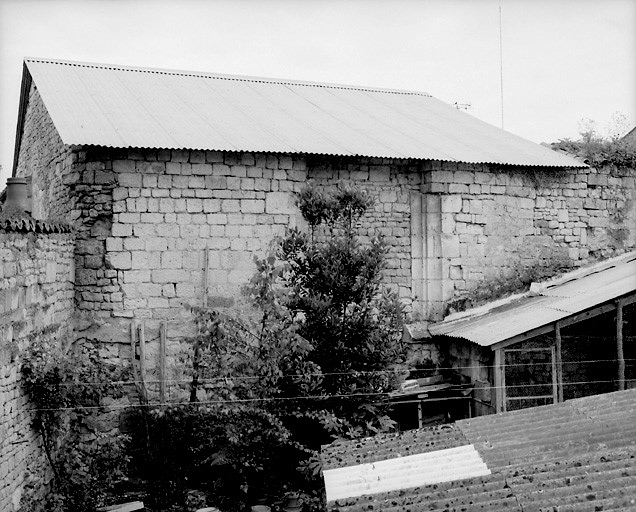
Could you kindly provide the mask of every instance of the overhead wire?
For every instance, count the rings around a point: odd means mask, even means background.
[[[402,374],[408,371],[425,371],[429,369],[407,368],[397,368],[392,370],[378,370],[335,372],[314,372],[298,374],[281,374],[276,377],[283,378],[293,378],[345,376],[356,376],[389,375]],[[229,380],[258,380],[266,377],[256,375],[229,375],[209,378],[198,377],[198,383],[222,382]],[[602,363],[618,363],[619,359],[591,359],[589,360],[574,360],[554,362],[554,365],[562,367],[568,365]],[[430,368],[431,371],[443,371],[485,369],[494,369],[496,365],[473,365],[469,366],[441,367]],[[552,366],[552,361],[544,362],[520,363],[504,364],[505,368],[518,367]],[[73,382],[62,382],[48,385],[64,386],[83,385],[88,386],[92,385],[99,386],[104,386],[104,382],[71,381]],[[166,383],[190,383],[193,379],[162,379]],[[132,385],[137,381],[112,381],[107,384],[116,385]],[[160,383],[161,379],[144,379],[144,383]],[[622,360],[626,362],[636,361],[636,358],[625,358]]]
[[[206,400],[191,402],[158,402],[143,404],[117,404],[48,408],[30,408],[17,410],[18,412],[71,411],[98,410],[109,410],[145,408],[191,407],[205,405],[217,405],[240,404],[262,402],[320,400],[379,397],[387,397],[396,396],[396,392],[392,391],[382,392],[348,393],[325,395],[300,395],[288,397],[275,397],[241,398]],[[497,386],[480,386],[478,391],[504,389],[548,387],[552,388],[553,382]],[[562,386],[576,386],[594,384],[610,384],[619,382],[618,378],[609,380],[600,380],[569,382],[563,382]],[[409,403],[416,403],[422,400],[400,400],[391,405]],[[456,399],[463,398],[468,399],[473,397],[440,397],[440,399],[451,398]],[[636,383],[636,379],[626,379],[626,381]],[[517,398],[523,398],[523,396],[518,396]]]

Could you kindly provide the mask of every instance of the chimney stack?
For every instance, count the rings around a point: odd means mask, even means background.
[[[27,179],[19,177],[12,177],[7,179],[6,198],[4,206],[4,210],[7,211],[11,210],[14,211],[25,212],[29,210],[29,205],[27,183]]]

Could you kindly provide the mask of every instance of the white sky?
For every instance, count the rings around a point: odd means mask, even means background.
[[[0,163],[4,169],[0,184],[1,189],[12,165],[22,65],[25,56],[234,74],[241,74],[425,91],[446,102],[471,103],[470,114],[500,127],[501,119],[499,59],[499,6],[502,5],[503,45],[504,113],[505,129],[537,142],[577,137],[582,118],[595,120],[601,132],[607,129],[616,111],[626,115],[631,126],[636,117],[636,0],[63,0],[0,0]]]

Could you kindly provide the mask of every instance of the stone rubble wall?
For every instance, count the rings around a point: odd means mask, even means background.
[[[61,342],[67,341],[71,335],[71,319],[74,309],[74,284],[73,237],[69,234],[0,233],[0,254],[2,262],[0,269],[0,511],[19,511],[20,500],[26,484],[34,487],[34,492],[44,492],[51,475],[37,434],[30,428],[31,416],[28,412],[30,405],[20,383],[20,352],[29,342],[42,336],[53,337]]]
[[[95,324],[81,334],[86,338],[105,341],[104,356],[111,360],[130,361],[130,330],[132,322],[144,324],[148,378],[156,379],[159,362],[159,332],[162,321],[167,324],[168,380],[181,380],[184,365],[181,340],[195,331],[188,307],[207,305],[222,309],[231,309],[234,314],[251,314],[240,289],[252,278],[255,269],[254,256],[266,254],[273,238],[284,233],[285,228],[304,225],[293,196],[310,178],[327,188],[343,181],[368,189],[375,200],[375,208],[362,221],[363,240],[381,233],[391,245],[386,280],[409,307],[410,301],[410,226],[409,203],[412,192],[419,189],[420,175],[415,166],[402,161],[319,158],[307,156],[174,150],[121,150],[90,148],[80,154],[75,169],[79,172],[75,190],[86,191],[76,204],[83,205],[79,218],[93,224],[91,213],[111,211],[109,228],[98,231],[99,237],[78,235],[76,295],[79,309],[94,314]]]
[[[32,85],[30,91],[24,122],[17,167],[15,173],[15,177],[31,177],[32,215],[35,219],[62,220],[68,223],[74,220],[75,197],[72,185],[76,179],[73,169],[78,157],[77,153],[72,147],[64,145],[48,113],[36,88]]]
[[[592,168],[568,170],[509,168],[492,169],[485,165],[461,166],[449,163],[431,163],[429,171],[424,174],[423,192],[429,203],[437,203],[430,216],[437,219],[438,225],[429,235],[440,248],[433,265],[428,264],[428,277],[440,281],[441,305],[459,308],[491,299],[506,292],[517,291],[524,285],[591,262],[613,256],[632,249],[636,246],[636,171],[608,166],[598,170]],[[438,318],[444,308],[438,308],[434,313]]]

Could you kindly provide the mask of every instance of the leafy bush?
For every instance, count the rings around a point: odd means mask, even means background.
[[[388,429],[391,424],[381,405],[384,394],[396,386],[396,366],[404,360],[402,337],[403,309],[396,295],[382,286],[382,276],[389,248],[381,237],[374,237],[369,244],[362,244],[357,234],[362,215],[373,205],[367,193],[343,186],[333,193],[323,192],[310,185],[298,193],[298,206],[310,227],[310,234],[294,228],[275,244],[275,254],[283,264],[276,281],[285,296],[282,305],[295,319],[299,334],[314,347],[307,358],[320,369],[324,377],[320,387],[324,395],[345,397],[328,401],[327,408],[340,422],[337,435],[353,437]]]
[[[625,168],[636,169],[636,142],[617,138],[607,139],[597,135],[592,131],[581,134],[581,138],[576,141],[565,139],[551,145],[553,149],[565,151],[582,159],[591,165],[598,168],[607,165],[614,165],[619,168]]]
[[[191,488],[205,492],[207,504],[229,511],[243,510],[261,501],[271,504],[281,501],[288,492],[298,493],[307,510],[321,510],[323,496],[318,448],[337,437],[354,437],[391,429],[394,424],[385,413],[385,394],[397,385],[397,367],[405,358],[401,342],[403,310],[395,295],[382,287],[381,280],[388,248],[380,237],[362,245],[357,235],[357,223],[372,203],[366,193],[344,187],[333,193],[325,193],[309,185],[298,196],[298,204],[310,228],[308,233],[293,229],[274,241],[269,255],[256,260],[257,270],[245,291],[257,311],[254,317],[235,318],[209,309],[193,308],[198,329],[192,343],[190,403],[152,411],[139,420],[147,425],[147,439],[135,443],[143,448],[138,455],[139,471],[151,484],[150,498],[155,506],[165,508],[175,503],[184,506]]]
[[[87,420],[104,412],[100,407],[103,398],[115,396],[122,391],[111,383],[119,377],[113,368],[108,368],[99,357],[96,346],[84,345],[65,350],[52,333],[42,332],[37,335],[22,354],[22,384],[34,409],[32,424],[35,431],[41,434],[45,453],[54,476],[52,491],[48,493],[46,503],[39,503],[35,488],[25,494],[23,504],[30,510],[44,510],[48,512],[93,512],[96,506],[103,504],[117,481],[124,476],[126,464],[124,452],[125,436],[91,432],[87,428]]]
[[[260,408],[247,403],[216,405],[193,404],[189,406],[179,405],[151,411],[148,418],[150,447],[150,456],[146,456],[139,469],[143,477],[149,482],[147,504],[162,510],[173,504],[185,505],[190,489],[203,491],[206,502],[227,511],[241,511],[260,501],[272,502],[278,500],[290,489],[303,490],[308,495],[317,482],[309,483],[307,478],[297,467],[307,456],[307,450],[291,440],[289,432],[275,416]]]

